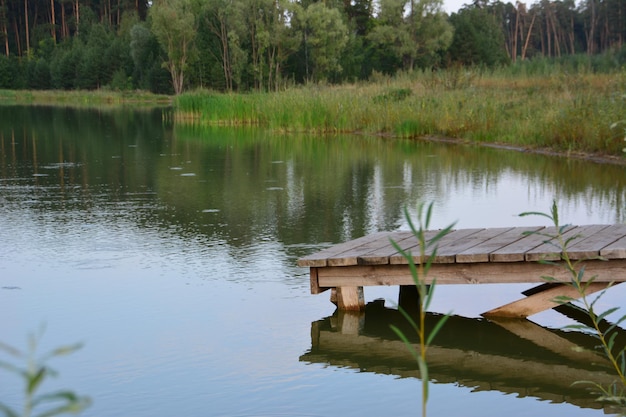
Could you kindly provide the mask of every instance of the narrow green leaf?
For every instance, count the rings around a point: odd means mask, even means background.
[[[609,351],[612,351],[615,341],[616,338],[618,334],[617,332],[613,332],[615,333],[611,334],[607,341],[607,347]]]
[[[19,414],[7,406],[2,403],[0,403],[0,411],[2,411],[4,413],[5,417],[19,417]]]
[[[424,311],[428,311],[431,302],[434,296],[434,293],[436,285],[436,279],[435,277],[430,285],[430,289],[426,292],[426,296],[424,300],[423,307]]]
[[[613,307],[598,315],[597,320],[600,321],[604,319],[607,316],[615,312],[615,311],[619,310],[619,307]]]
[[[35,417],[51,417],[64,414],[77,414],[79,413],[89,406],[90,406],[91,402],[88,398],[85,398],[81,401],[77,401],[62,405],[58,407],[36,415]]]
[[[524,217],[533,215],[534,216],[540,216],[545,217],[551,220],[552,220],[552,217],[549,215],[545,213],[541,212],[524,212],[517,215],[520,217]]]
[[[582,237],[582,235],[581,234],[577,234],[567,238],[564,242],[565,246],[567,247],[569,244],[571,242]]]
[[[393,325],[390,325],[391,328],[396,334],[403,342],[404,343],[411,354],[418,363],[419,366],[419,360],[420,356],[408,339],[400,329]]]
[[[7,362],[1,361],[0,362],[0,368],[4,369],[10,372],[20,375],[24,374],[24,371],[16,366]]]
[[[80,397],[75,393],[71,391],[63,390],[65,391],[59,391],[38,396],[33,400],[33,406],[39,405],[48,402],[60,401],[63,400],[69,403],[76,403],[88,397]]]
[[[553,298],[552,301],[559,304],[565,304],[575,300],[574,298],[567,296],[561,295]]]
[[[27,392],[31,395],[34,393],[43,380],[45,376],[47,371],[46,367],[42,367],[37,370],[37,372],[30,378],[29,378],[27,386]]]
[[[23,356],[22,352],[21,352],[17,349],[7,344],[0,342],[0,350],[1,350],[10,355],[18,358]]]
[[[73,345],[62,346],[58,348],[55,349],[46,356],[50,357],[64,356],[70,354],[71,354],[82,348],[83,344],[81,343],[77,343]]]
[[[615,325],[619,325],[621,323],[625,320],[626,320],[626,315],[625,315],[621,317],[616,321],[615,322],[614,321]]]
[[[564,326],[563,325],[563,329],[567,329],[583,331],[587,333],[588,332],[591,330],[589,326],[581,324],[572,324]]]
[[[432,216],[433,207],[434,203],[432,201],[428,206],[427,208],[425,221],[424,225],[427,229],[429,227],[431,218]]]
[[[450,313],[448,313],[440,318],[429,334],[427,338],[426,344],[429,345],[431,344],[435,337],[444,325],[449,318],[450,317]]]
[[[412,220],[409,212],[407,207],[404,208],[405,219],[406,219],[408,224],[411,231],[414,235],[417,233],[417,230]]]
[[[414,330],[419,330],[419,327],[411,315],[403,308],[399,306],[398,305],[398,310],[405,318],[409,323]]]

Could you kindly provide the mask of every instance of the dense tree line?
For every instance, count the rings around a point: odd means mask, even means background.
[[[144,89],[156,92],[179,93],[185,88],[205,87],[222,91],[275,90],[294,83],[315,82],[337,83],[365,79],[376,73],[388,74],[420,68],[425,69],[462,65],[498,66],[535,57],[552,57],[622,51],[626,32],[626,0],[585,0],[578,5],[572,0],[541,0],[532,4],[477,0],[449,16],[443,13],[441,0],[143,0],[0,0],[0,88],[65,89]]]

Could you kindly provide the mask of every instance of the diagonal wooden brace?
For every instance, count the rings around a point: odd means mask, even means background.
[[[551,284],[543,284],[525,292],[528,296],[524,298],[486,312],[481,315],[487,317],[525,318],[529,316],[558,306],[560,303],[556,302],[555,298],[561,296],[571,297],[575,299],[580,298],[580,293],[569,284],[549,283]],[[611,284],[604,282],[593,282],[587,286],[585,293],[587,295],[606,289]]]

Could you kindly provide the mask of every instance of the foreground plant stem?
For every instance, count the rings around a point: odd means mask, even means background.
[[[433,298],[436,284],[436,278],[427,285],[427,278],[429,270],[436,256],[437,250],[437,242],[451,231],[454,223],[441,230],[433,238],[428,239],[426,233],[429,227],[432,214],[433,205],[431,202],[426,209],[423,203],[418,206],[418,227],[415,226],[406,207],[405,216],[411,231],[418,240],[419,244],[418,264],[410,252],[402,249],[395,241],[391,241],[395,249],[407,260],[413,280],[418,292],[418,317],[416,322],[409,312],[399,306],[399,310],[407,320],[418,336],[419,344],[419,352],[417,352],[405,334],[396,326],[390,326],[405,344],[417,363],[422,383],[422,416],[426,417],[429,392],[429,378],[427,362],[427,353],[428,347],[436,335],[443,326],[449,317],[449,313],[439,319],[432,330],[427,334],[425,324],[427,311]]]
[[[578,303],[586,312],[591,322],[591,326],[580,324],[567,326],[568,328],[582,331],[591,334],[600,341],[600,346],[618,376],[618,380],[611,386],[604,387],[592,381],[580,381],[576,383],[586,383],[594,386],[602,392],[598,400],[614,403],[622,407],[626,407],[626,347],[622,347],[616,354],[615,349],[615,341],[619,324],[626,320],[626,315],[621,317],[606,329],[602,329],[601,322],[608,316],[616,312],[620,307],[613,307],[599,314],[595,310],[595,303],[602,297],[606,290],[602,291],[594,300],[590,301],[586,291],[590,284],[595,281],[596,276],[585,279],[584,259],[574,261],[569,257],[568,248],[570,243],[582,236],[576,235],[566,238],[563,233],[566,225],[560,226],[557,204],[554,200],[549,214],[541,212],[523,212],[519,216],[537,215],[545,217],[551,220],[556,230],[554,234],[531,232],[545,236],[548,243],[551,243],[561,251],[561,262],[541,261],[546,264],[561,266],[566,269],[571,280],[564,282],[558,281],[553,277],[541,277],[550,282],[558,282],[572,286],[577,292],[579,296],[575,298],[564,296],[557,297],[554,301],[560,304],[570,303],[574,304]],[[607,288],[613,285],[609,283]]]

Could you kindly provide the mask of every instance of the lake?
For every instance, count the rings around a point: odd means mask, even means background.
[[[625,167],[490,148],[359,136],[284,135],[256,129],[173,126],[168,109],[83,109],[37,106],[0,106],[0,314],[0,341],[26,350],[28,335],[45,326],[39,345],[40,353],[74,342],[84,343],[79,352],[49,361],[60,374],[40,387],[43,393],[64,387],[91,397],[94,404],[82,415],[102,417],[245,416],[420,416],[421,388],[416,367],[400,342],[389,331],[389,323],[404,325],[394,308],[398,288],[365,288],[368,307],[355,330],[336,314],[327,294],[310,295],[308,269],[296,267],[296,259],[320,249],[376,231],[406,229],[405,206],[414,215],[418,202],[434,202],[433,227],[482,227],[548,225],[547,218],[517,216],[523,211],[547,211],[556,198],[563,224],[623,223],[626,212]],[[606,369],[562,347],[593,347],[589,339],[561,328],[574,321],[553,310],[531,316],[525,338],[505,327],[479,318],[481,312],[516,299],[528,285],[439,286],[432,308],[434,314],[453,312],[454,316],[434,343],[429,416],[601,416],[606,412],[584,388],[569,386],[575,380],[606,377]],[[17,409],[22,402],[20,379],[0,369],[0,401]],[[600,309],[623,305],[626,287],[610,289],[598,303]],[[0,360],[21,363],[1,352]]]

